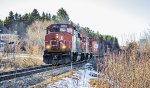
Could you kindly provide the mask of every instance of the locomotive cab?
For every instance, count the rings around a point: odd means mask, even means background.
[[[53,25],[47,28],[47,32],[45,38],[45,45],[46,47],[45,48],[49,50],[65,50],[66,51],[70,49],[71,48],[72,36],[73,32],[72,34],[73,30],[73,28],[69,27],[66,25],[60,25],[56,24],[58,25]]]
[[[70,59],[71,60],[67,59],[67,60],[64,58],[70,58],[70,56],[72,45],[72,39],[74,28],[74,27],[68,24],[53,24],[49,26],[48,26],[46,30],[45,41],[45,49],[43,57],[43,61],[47,64],[54,64],[54,63],[56,64],[61,62],[61,64],[70,62],[72,60]],[[54,62],[51,61],[56,61]],[[54,60],[55,59],[57,60]]]

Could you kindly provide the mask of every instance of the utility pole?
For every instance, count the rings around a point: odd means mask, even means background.
[[[11,52],[14,62],[14,69],[16,72],[17,74],[16,62],[15,53],[15,49],[16,45],[15,42],[9,42],[8,44],[12,45],[11,46]]]

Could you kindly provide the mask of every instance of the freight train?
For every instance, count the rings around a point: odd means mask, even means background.
[[[98,53],[98,45],[97,41],[93,41],[93,39],[87,35],[84,34],[78,31],[73,25],[69,24],[51,24],[46,28],[45,43],[45,49],[43,57],[43,62],[47,64],[66,64],[72,62],[76,62],[86,60],[93,58],[93,55],[97,55]]]

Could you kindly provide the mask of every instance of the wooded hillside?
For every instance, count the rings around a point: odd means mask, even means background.
[[[117,38],[110,35],[103,35],[98,32],[94,32],[93,30],[95,29],[91,29],[88,27],[81,27],[80,24],[77,24],[70,20],[69,16],[67,12],[67,11],[62,8],[58,9],[57,13],[53,15],[50,13],[43,12],[40,14],[37,9],[34,9],[32,12],[26,13],[22,15],[18,13],[15,13],[11,11],[9,12],[9,16],[6,17],[4,21],[2,20],[0,20],[0,27],[1,33],[17,33],[19,36],[23,41],[27,39],[29,37],[27,33],[28,33],[28,29],[33,30],[29,27],[31,27],[31,25],[33,25],[35,21],[40,21],[40,24],[37,25],[42,25],[42,23],[44,23],[46,21],[51,24],[52,23],[66,23],[73,24],[77,29],[78,30],[85,34],[86,35],[87,35],[91,37],[95,39],[93,40],[98,40],[100,44],[101,43],[103,43],[104,44],[109,46],[107,47],[109,47],[111,51],[117,49],[119,49],[118,39]],[[43,27],[42,28],[43,30]]]

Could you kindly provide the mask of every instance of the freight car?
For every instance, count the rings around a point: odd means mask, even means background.
[[[96,41],[93,41],[92,38],[88,37],[88,36],[83,34],[76,29],[76,27],[75,27],[70,24],[51,24],[51,25],[47,27],[46,31],[45,40],[45,49],[43,57],[43,61],[47,64],[66,64],[72,62],[76,62],[85,60],[90,59],[93,57],[93,54],[97,54],[98,49],[98,45]]]

